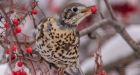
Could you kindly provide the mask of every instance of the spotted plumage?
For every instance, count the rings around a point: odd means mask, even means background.
[[[39,52],[44,59],[52,63],[57,64],[57,66],[73,66],[77,64],[78,62],[79,53],[78,55],[79,39],[79,34],[77,30],[69,29],[62,29],[58,26],[56,21],[55,18],[51,17],[47,17],[49,18],[43,19],[46,21],[42,21],[38,27],[38,29],[39,35],[38,33],[36,40],[37,38],[37,48],[39,51]]]
[[[49,62],[54,64],[59,67],[76,67],[79,63],[79,49],[78,51],[79,45],[79,32],[76,28],[78,24],[79,23],[86,17],[92,14],[88,10],[89,8],[81,4],[74,3],[69,5],[64,8],[60,14],[59,18],[52,17],[48,17],[42,20],[41,21],[38,26],[36,38],[36,48],[37,50],[44,59]]]

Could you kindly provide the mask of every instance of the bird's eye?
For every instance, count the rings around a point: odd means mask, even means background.
[[[77,12],[78,10],[78,8],[74,7],[73,6],[72,11]]]

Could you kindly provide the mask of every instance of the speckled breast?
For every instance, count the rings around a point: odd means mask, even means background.
[[[51,27],[47,27],[52,29],[49,29],[49,31],[45,33],[39,33],[41,34],[37,36],[43,36],[41,37],[37,37],[41,39],[37,39],[37,49],[42,57],[49,62],[50,62],[58,66],[73,66],[77,65],[79,56],[78,52],[79,44],[79,33],[75,30],[68,30],[70,29],[62,30],[58,28],[52,26],[54,25],[51,25]],[[44,31],[46,31],[45,29]]]

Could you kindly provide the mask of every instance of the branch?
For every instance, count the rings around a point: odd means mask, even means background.
[[[134,51],[137,56],[140,56],[140,47],[138,43],[131,38],[131,37],[127,32],[123,26],[124,26],[124,25],[118,22],[114,21],[110,21],[110,26],[111,24],[114,28],[123,38],[131,47]]]
[[[112,70],[116,68],[124,68],[129,64],[138,59],[136,58],[135,54],[132,54],[128,56],[117,60],[108,64],[103,67],[108,71]]]
[[[101,20],[100,22],[96,23],[89,27],[81,31],[80,34],[81,37],[91,32],[92,32],[101,27],[108,25],[112,26],[123,38],[131,47],[133,49],[137,56],[140,56],[140,45],[139,47],[138,43],[135,42],[127,32],[123,26],[124,26],[124,25],[116,21],[111,20],[107,19],[103,19],[105,20]]]
[[[135,55],[136,54],[132,54],[130,55],[129,55],[125,57],[123,57],[119,59],[104,65],[103,68],[108,72],[113,71],[111,70],[125,69],[127,65],[128,65],[134,61],[138,60]],[[94,66],[89,67],[91,68],[85,73],[93,73],[93,72]],[[89,59],[89,62],[93,61],[93,59]],[[89,65],[91,65],[95,64],[93,63],[91,64]],[[92,67],[93,69],[91,69]]]
[[[34,16],[31,14],[32,19],[35,30],[37,27],[37,26]]]
[[[109,12],[111,17],[113,20],[117,20],[115,16],[112,8],[108,1],[109,0],[104,0],[104,1]]]
[[[81,37],[89,33],[94,31],[100,27],[104,25],[108,24],[108,19],[103,19],[105,20],[102,20],[98,22],[97,22],[85,29],[81,31],[80,32],[80,37]]]

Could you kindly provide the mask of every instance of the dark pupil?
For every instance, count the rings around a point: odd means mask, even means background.
[[[78,11],[78,8],[73,8],[73,11],[76,12]]]

